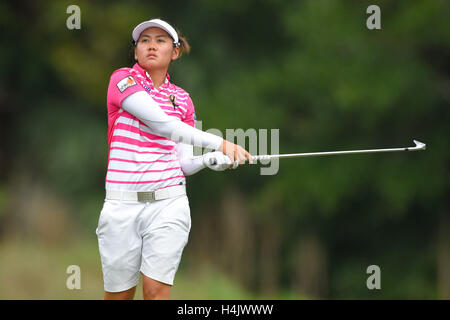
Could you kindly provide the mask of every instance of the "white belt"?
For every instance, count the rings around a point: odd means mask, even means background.
[[[106,199],[111,200],[117,200],[145,202],[151,202],[164,199],[171,198],[179,196],[186,194],[186,189],[185,185],[181,185],[177,186],[169,187],[152,191],[140,192],[123,191],[115,190],[106,190]]]

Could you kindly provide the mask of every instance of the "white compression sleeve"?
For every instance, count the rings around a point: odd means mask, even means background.
[[[192,175],[205,168],[205,165],[203,161],[203,156],[193,156],[193,147],[194,146],[182,143],[178,143],[176,149],[180,163],[183,173],[187,176]]]
[[[220,137],[197,129],[181,121],[169,117],[147,93],[143,91],[139,91],[130,95],[122,101],[122,108],[129,113],[136,117],[147,125],[154,134],[170,139],[177,142],[180,142],[201,147],[210,148],[216,150],[221,146],[223,139]]]

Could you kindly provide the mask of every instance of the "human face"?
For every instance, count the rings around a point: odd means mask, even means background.
[[[154,70],[158,69],[167,70],[170,64],[170,62],[178,58],[179,52],[179,48],[174,48],[173,40],[167,32],[157,27],[150,27],[142,32],[135,48],[135,58],[138,62],[140,66],[147,70]]]

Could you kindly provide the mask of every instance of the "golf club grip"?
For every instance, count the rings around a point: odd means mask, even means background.
[[[252,161],[255,162],[258,160],[263,160],[270,159],[270,156],[266,155],[262,156],[252,156]],[[217,164],[216,159],[212,158],[209,161],[210,165],[215,165]],[[248,160],[247,158],[246,161]]]

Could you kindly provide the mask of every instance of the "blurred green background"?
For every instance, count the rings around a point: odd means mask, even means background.
[[[228,172],[203,171],[187,179],[193,225],[172,292],[173,299],[450,299],[450,23],[450,2],[446,0],[338,1],[224,0],[164,1],[1,1],[0,6],[1,39],[0,64],[0,299],[103,299],[103,283],[95,230],[103,203],[107,156],[107,128],[106,89],[113,70],[134,64],[130,52],[131,30],[142,21],[158,17],[170,22],[185,35],[193,48],[190,54],[173,63],[169,71],[172,81],[190,93],[204,128],[280,129],[280,153],[399,147],[413,145],[412,138],[428,143],[425,152],[376,154],[281,160],[277,175],[260,175],[260,166],[246,166]],[[381,30],[366,29],[367,9],[372,3],[381,6]],[[68,30],[66,8],[73,3],[81,8],[81,30]],[[78,265],[81,269],[81,290],[66,289],[67,266]],[[381,270],[381,290],[367,290],[367,266],[378,265]],[[136,298],[143,298],[139,285]]]

